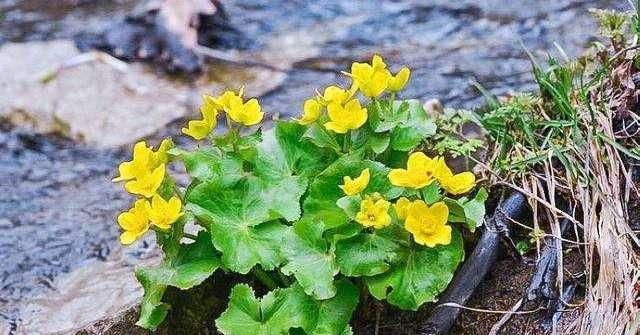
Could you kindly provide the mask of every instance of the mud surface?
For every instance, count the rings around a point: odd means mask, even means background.
[[[374,6],[371,1],[344,1],[230,0],[224,2],[231,22],[244,34],[243,46],[258,59],[292,64],[282,84],[261,98],[266,112],[284,117],[297,114],[303,99],[313,94],[315,88],[344,79],[339,73],[353,60],[368,59],[374,51],[383,54],[394,69],[405,63],[412,68],[412,81],[404,95],[423,99],[438,97],[449,107],[471,108],[482,103],[482,99],[470,82],[477,81],[497,95],[512,90],[535,89],[530,73],[530,63],[520,43],[544,60],[543,52],[558,53],[552,43],[556,42],[571,56],[582,51],[596,30],[587,10],[591,7],[612,7],[610,1],[524,0],[444,1],[381,1]],[[127,195],[109,181],[115,173],[117,163],[126,157],[125,150],[100,150],[49,137],[35,136],[3,125],[0,131],[0,255],[3,259],[0,271],[0,334],[5,322],[11,330],[19,320],[20,302],[49,290],[53,281],[61,274],[74,271],[91,260],[104,260],[120,249],[117,243],[118,230],[113,218],[129,203]],[[136,0],[107,1],[97,0],[33,1],[0,0],[0,42],[68,38],[85,29],[101,29],[113,19],[122,17]],[[128,252],[134,256],[147,250],[142,243]],[[282,47],[282,60],[273,55]],[[230,81],[230,85],[239,86],[243,83]]]

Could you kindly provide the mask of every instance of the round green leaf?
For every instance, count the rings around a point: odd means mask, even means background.
[[[300,177],[283,177],[276,181],[267,181],[251,176],[240,181],[232,188],[223,187],[215,183],[203,183],[196,186],[188,195],[186,208],[196,216],[210,232],[215,248],[222,252],[222,261],[225,267],[241,273],[248,273],[253,266],[260,264],[268,271],[281,263],[280,244],[286,227],[277,221],[268,222],[281,217],[289,221],[297,220],[300,215],[299,200],[306,188],[306,181]]]
[[[318,221],[302,220],[296,223],[284,237],[282,245],[282,250],[283,254],[287,260],[287,264],[282,269],[283,274],[290,274],[294,275],[298,282],[303,288],[307,294],[313,296],[318,299],[327,299],[333,297],[336,291],[333,281],[334,276],[339,272],[333,254],[329,248],[327,242],[322,238],[323,228],[322,223]]]
[[[390,264],[398,257],[397,251],[399,247],[395,242],[380,235],[368,233],[361,233],[351,238],[340,240],[336,243],[335,248],[336,258],[340,268],[341,273],[347,276],[373,276],[385,272],[390,268]]]
[[[462,238],[457,228],[453,227],[452,240],[449,245],[439,245],[433,248],[426,247],[413,243],[408,247],[403,247],[400,251],[400,256],[394,263],[389,271],[372,277],[367,277],[366,282],[371,294],[378,299],[385,299],[390,303],[402,309],[416,311],[424,302],[435,301],[436,297],[447,287],[454,273],[464,256],[464,251]]]
[[[398,126],[391,131],[391,146],[394,150],[409,151],[415,148],[424,139],[435,134],[436,130],[436,126],[434,122],[429,119],[419,100],[408,100],[404,102],[396,101],[396,104],[402,104],[407,103],[408,105],[409,116],[407,120],[398,124]]]

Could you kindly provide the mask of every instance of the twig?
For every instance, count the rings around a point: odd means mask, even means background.
[[[535,313],[546,309],[543,307],[539,307],[535,309],[531,310],[523,311],[514,311],[508,310],[510,311],[500,310],[493,310],[469,307],[454,303],[446,303],[438,306],[438,307],[442,306],[445,307],[453,307],[457,309],[462,309],[476,312],[492,314],[498,314],[519,315],[523,315]]]
[[[498,322],[493,325],[490,331],[489,335],[497,335],[500,331],[501,329],[512,316],[516,314],[520,307],[523,301],[523,299],[521,299],[516,302],[517,303],[511,308],[510,313],[505,314]]]

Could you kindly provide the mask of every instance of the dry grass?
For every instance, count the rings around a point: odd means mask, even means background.
[[[640,81],[635,85],[634,76],[640,79],[640,72],[633,60],[640,58],[638,43],[639,35],[626,40],[620,14],[615,12],[597,12],[599,20],[611,25],[609,30],[610,48],[600,46],[597,51],[579,61],[561,63],[552,58],[545,70],[534,62],[534,73],[540,86],[540,97],[528,95],[516,95],[500,103],[493,99],[490,110],[479,118],[495,144],[488,160],[491,164],[489,179],[513,187],[527,195],[534,214],[532,232],[539,232],[547,226],[546,236],[555,235],[554,243],[578,245],[584,257],[586,272],[581,278],[566,278],[562,262],[563,255],[559,252],[557,284],[560,293],[565,280],[581,280],[586,292],[583,302],[564,302],[567,308],[579,308],[582,315],[563,329],[554,326],[554,332],[565,334],[589,334],[626,335],[639,333],[640,313],[640,242],[630,226],[630,213],[635,208],[627,208],[630,197],[640,197],[629,170],[631,165],[640,163],[640,117],[636,111],[640,110]],[[560,220],[569,217],[579,241],[569,241],[560,237]],[[634,16],[632,21],[640,26],[640,18]]]

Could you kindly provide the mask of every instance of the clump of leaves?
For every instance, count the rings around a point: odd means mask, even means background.
[[[438,131],[426,141],[425,146],[436,152],[439,155],[447,155],[456,158],[462,156],[466,157],[469,156],[480,148],[484,146],[484,141],[479,138],[470,137],[468,133],[465,133],[464,127],[473,124],[475,125],[479,124],[476,114],[468,110],[447,109],[435,116],[435,121]]]
[[[150,229],[154,230],[165,257],[159,265],[137,269],[136,276],[145,289],[138,325],[153,330],[163,321],[170,307],[161,300],[167,286],[188,289],[201,283],[217,269],[255,276],[271,292],[259,298],[247,284],[238,284],[233,288],[226,311],[216,320],[217,329],[224,334],[283,334],[294,328],[307,334],[350,334],[349,319],[363,293],[404,309],[417,310],[423,303],[434,301],[447,286],[465,254],[460,229],[474,230],[482,222],[487,194],[483,188],[474,194],[475,177],[471,172],[453,173],[441,157],[428,157],[421,152],[413,152],[428,138],[436,134],[436,126],[418,101],[394,99],[409,80],[410,71],[405,67],[393,76],[380,56],[375,56],[370,63],[354,63],[347,75],[353,80],[350,88],[331,86],[304,102],[302,118],[291,121],[279,121],[269,130],[254,130],[265,116],[257,100],[243,98],[243,91],[228,91],[217,97],[205,95],[201,109],[202,119],[190,121],[183,132],[199,142],[193,150],[177,148],[167,140],[155,151],[143,142],[137,144],[131,161],[122,163],[117,181],[126,181],[125,189],[140,197],[130,210],[122,214],[118,221],[123,230],[123,243],[132,243]],[[181,162],[190,176],[190,183],[183,188],[175,184],[164,165]],[[216,134],[217,119],[224,115],[228,126],[226,133]],[[202,228],[196,236],[183,232],[188,222]],[[360,94],[367,100],[362,106]]]

